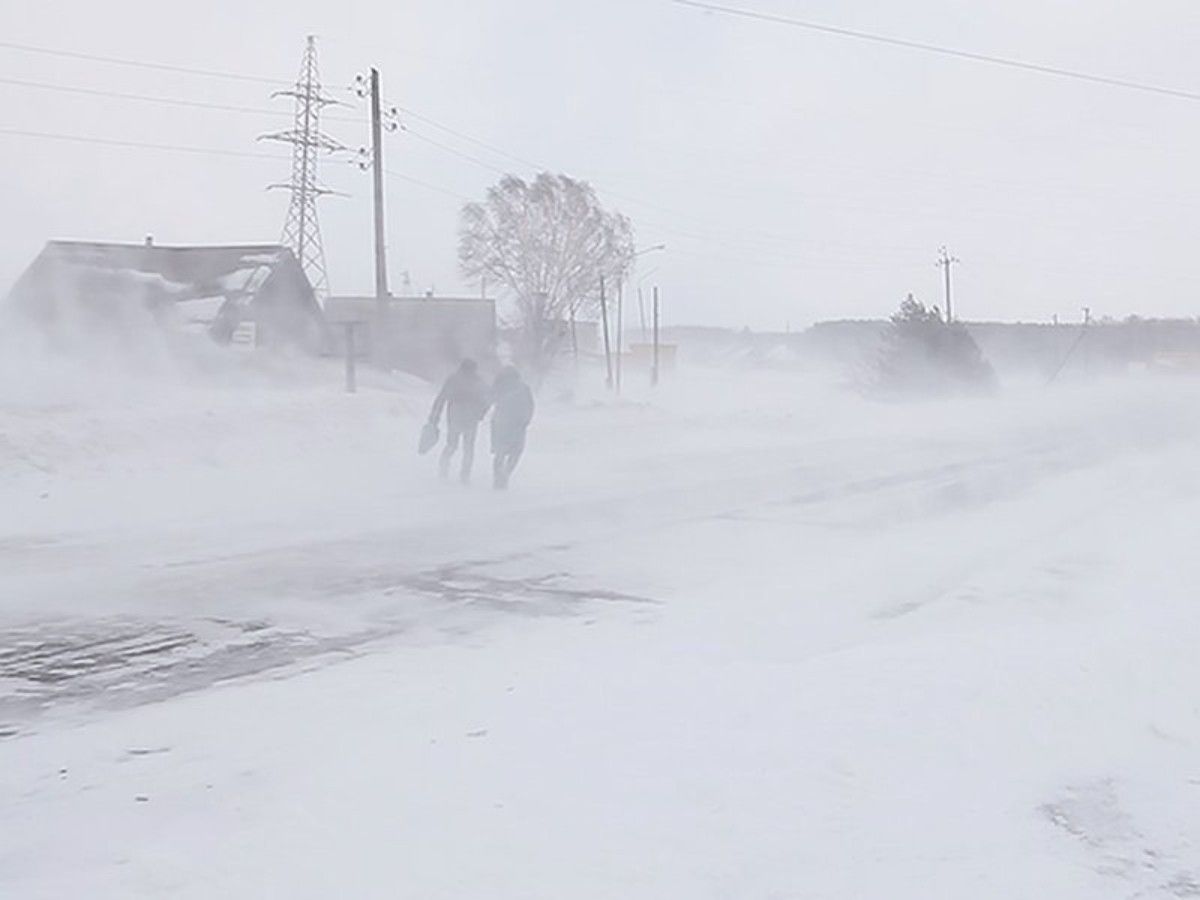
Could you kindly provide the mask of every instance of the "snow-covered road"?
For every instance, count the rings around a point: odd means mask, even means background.
[[[438,484],[409,452],[425,397],[411,391],[156,394],[50,412],[28,403],[5,411],[6,512],[0,530],[0,895],[19,897],[624,897],[1200,897],[1200,724],[1196,709],[1199,560],[1191,547],[1200,505],[1200,392],[1193,385],[1140,382],[1010,393],[988,401],[878,406],[786,374],[694,372],[652,401],[544,403],[528,461],[509,495]]]

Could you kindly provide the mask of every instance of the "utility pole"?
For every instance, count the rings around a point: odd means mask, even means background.
[[[647,326],[642,289],[639,283],[637,290],[638,296],[639,320],[643,344],[647,341],[648,337],[647,330]]]
[[[382,115],[380,95],[380,80],[378,70],[373,67],[370,71],[370,85],[372,158],[371,162],[373,179],[375,258],[375,285],[376,297],[380,302],[381,313],[386,311],[386,299],[388,295],[386,261],[382,150]]]
[[[600,302],[602,317],[603,342],[605,355],[606,369],[606,387],[611,390],[613,386],[613,370],[610,346],[610,341],[604,276],[600,276]]]
[[[936,265],[944,271],[945,308],[946,314],[946,321],[949,325],[953,320],[951,286],[951,267],[960,261],[951,255],[944,245],[939,251],[939,256]]]
[[[1047,385],[1052,384],[1065,368],[1075,352],[1080,346],[1084,344],[1084,358],[1083,365],[1085,373],[1088,369],[1089,355],[1085,342],[1090,322],[1090,307],[1083,307],[1083,323],[1078,336],[1069,348],[1066,354],[1047,381]],[[1055,319],[1057,325],[1057,315]]]
[[[358,75],[354,84],[358,97],[370,99],[371,147],[358,151],[360,169],[372,171],[374,235],[374,276],[376,307],[375,328],[371,341],[372,353],[377,363],[383,364],[386,354],[386,341],[389,299],[391,295],[388,287],[384,206],[384,193],[383,130],[395,131],[400,127],[396,107],[382,108],[380,74],[377,68],[371,67],[367,76]]]
[[[373,182],[374,220],[375,294],[377,305],[377,340],[372,342],[378,361],[383,362],[383,345],[387,331],[388,301],[383,185],[382,140],[382,119],[379,72],[377,68],[371,67],[370,73],[371,136],[372,140],[371,159]]]
[[[347,393],[356,393],[356,369],[355,328],[356,322],[343,322],[344,332],[345,354],[345,389]]]
[[[569,324],[573,358],[574,372],[576,379],[578,378],[579,364],[579,350],[576,326],[576,312],[573,305],[570,310]]]
[[[321,109],[338,101],[323,94],[318,69],[315,37],[309,35],[297,82],[291,89],[274,92],[272,97],[285,96],[294,98],[294,121],[291,129],[263,135],[259,139],[291,144],[293,150],[290,182],[270,184],[267,190],[287,190],[290,194],[290,202],[280,242],[290,248],[304,271],[317,298],[323,301],[328,294],[326,269],[316,204],[319,197],[334,192],[322,187],[317,179],[317,165],[320,152],[332,153],[348,149],[320,130],[319,117]]]
[[[1083,351],[1083,370],[1085,375],[1090,374],[1090,348],[1089,344],[1086,340],[1087,331],[1091,322],[1090,307],[1082,307],[1083,315],[1083,324],[1080,339]]]
[[[649,277],[657,271],[657,267],[644,274],[638,281],[637,286],[639,317],[643,342],[647,341],[647,331],[646,314],[641,285]],[[656,244],[633,252],[629,259],[633,260],[645,254],[667,250],[666,244]]]
[[[616,325],[615,383],[617,395],[621,393],[622,380],[623,308],[623,284],[618,282]]]
[[[659,290],[656,285],[653,289],[652,314],[653,344],[653,351],[651,375],[651,386],[657,386],[659,379],[659,336],[660,314]]]

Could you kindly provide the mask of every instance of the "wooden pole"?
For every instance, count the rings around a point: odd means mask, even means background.
[[[623,327],[623,286],[619,281],[618,285],[617,306],[615,370],[616,376],[615,378],[616,392],[620,396],[622,381],[622,349],[623,339],[622,335]]]
[[[345,346],[345,388],[347,393],[356,393],[356,356],[354,322],[345,322],[344,326]]]
[[[371,125],[374,214],[374,275],[377,316],[376,328],[378,333],[371,342],[376,362],[383,364],[388,314],[388,298],[389,294],[387,282],[383,179],[382,136],[382,118],[380,94],[380,77],[377,69],[372,68],[370,72]]]
[[[659,379],[659,343],[660,311],[659,290],[656,285],[653,289],[652,314],[653,344],[653,353],[651,375],[651,386],[657,386]]]
[[[942,247],[939,254],[938,264],[944,271],[944,290],[946,323],[953,323],[953,315],[951,289],[951,266],[960,260],[951,256],[946,247]]]
[[[611,390],[613,386],[613,368],[611,354],[610,341],[604,276],[600,277],[600,302],[602,317],[603,342],[605,355],[606,369],[606,387]]]
[[[574,306],[570,311],[570,333],[572,348],[575,377],[578,378],[579,364],[579,351],[576,326],[576,316]]]

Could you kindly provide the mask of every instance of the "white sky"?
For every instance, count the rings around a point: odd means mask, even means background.
[[[165,0],[0,0],[0,41],[278,78],[294,78],[307,32],[317,33],[326,83],[344,87],[371,63],[381,67],[388,100],[548,168],[593,181],[607,202],[632,217],[641,246],[665,241],[669,250],[642,258],[640,275],[662,286],[667,322],[782,329],[824,318],[886,316],[910,289],[927,302],[942,302],[935,253],[943,242],[963,261],[956,271],[956,312],[967,319],[1072,319],[1085,304],[1097,314],[1195,315],[1200,285],[1191,254],[1199,189],[1200,103],[1080,83],[705,13],[660,0],[395,0],[192,2]],[[152,232],[160,243],[277,241],[287,198],[262,188],[289,175],[286,148],[254,143],[256,134],[287,126],[288,118],[167,106],[0,84],[0,127],[284,155],[276,161],[78,144],[0,134],[0,291],[11,283],[47,238],[137,241]],[[1194,36],[1200,29],[1200,5],[1182,0],[1011,0],[993,3],[802,0],[731,0],[734,5],[1184,89],[1200,89]],[[387,166],[449,192],[389,178],[389,263],[394,291],[407,271],[415,291],[474,292],[456,273],[456,220],[462,198],[478,198],[499,173],[423,142],[430,137],[499,169],[530,175],[530,168],[408,118],[411,131],[390,139]],[[141,70],[0,48],[0,77],[254,107],[270,107],[269,85]],[[323,179],[352,197],[323,200],[322,215],[331,285],[340,293],[371,290],[369,177],[346,163],[327,163]],[[326,129],[354,147],[366,142],[366,125],[330,120]]]

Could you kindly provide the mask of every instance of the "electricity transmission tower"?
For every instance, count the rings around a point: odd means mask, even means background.
[[[319,129],[319,115],[323,108],[338,102],[322,93],[318,69],[315,36],[309,36],[296,85],[292,89],[275,92],[272,97],[287,96],[295,99],[295,114],[292,129],[264,135],[260,139],[277,141],[293,145],[290,183],[271,184],[268,188],[290,191],[290,203],[283,230],[281,242],[294,252],[319,299],[323,300],[328,295],[328,283],[316,202],[319,197],[334,192],[320,186],[317,177],[317,162],[320,154],[346,150],[344,146]]]

